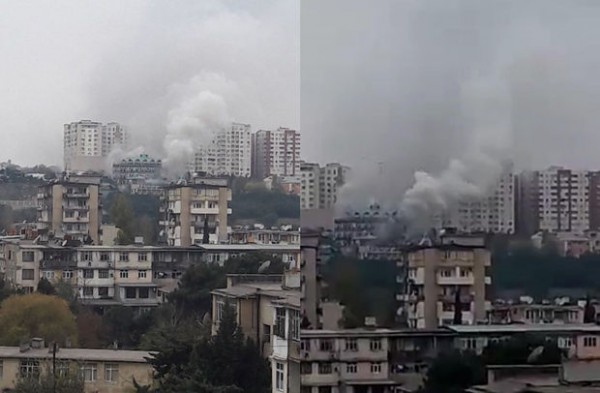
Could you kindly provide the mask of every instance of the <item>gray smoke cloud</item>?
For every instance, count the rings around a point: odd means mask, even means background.
[[[553,165],[595,169],[600,168],[600,159],[592,147],[600,142],[600,119],[595,108],[600,104],[599,45],[593,38],[600,30],[595,21],[600,15],[600,4],[587,1],[518,1],[486,2],[471,0],[394,1],[380,0],[374,2],[306,0],[302,2],[302,105],[303,147],[310,161],[341,161],[353,168],[348,184],[341,192],[340,205],[361,208],[375,199],[387,209],[399,209],[417,221],[465,198],[484,194],[507,162],[513,161],[516,169],[538,169]],[[344,15],[339,14],[339,7],[344,7]]]

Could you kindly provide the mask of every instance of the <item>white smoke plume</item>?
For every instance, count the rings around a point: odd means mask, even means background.
[[[508,83],[500,76],[491,76],[474,79],[463,87],[462,106],[464,121],[467,129],[464,156],[451,160],[447,168],[436,175],[421,171],[414,172],[415,183],[405,194],[400,206],[400,211],[412,224],[425,229],[430,225],[433,218],[456,206],[459,202],[486,197],[501,176],[504,162],[509,159],[512,145],[511,104]]]
[[[135,157],[140,155],[145,152],[143,146],[138,146],[131,149],[128,149],[120,145],[115,145],[110,152],[108,156],[105,161],[105,173],[112,174],[112,168],[113,164],[122,161],[123,159]]]

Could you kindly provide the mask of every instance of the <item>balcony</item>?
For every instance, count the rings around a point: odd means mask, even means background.
[[[219,213],[219,208],[217,207],[210,208],[202,207],[192,207],[191,210],[191,214],[198,215],[218,215]]]
[[[438,274],[436,277],[436,281],[438,285],[474,285],[474,275],[469,275],[461,277],[462,276],[457,276],[445,277]]]

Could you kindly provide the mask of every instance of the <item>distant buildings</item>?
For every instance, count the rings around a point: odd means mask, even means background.
[[[205,230],[208,242],[213,243],[227,242],[228,236],[228,215],[232,213],[228,205],[231,200],[231,193],[227,179],[211,178],[195,178],[189,181],[185,181],[165,187],[160,209],[160,225],[167,245],[187,247],[193,244],[204,243],[205,239]]]
[[[309,163],[303,162],[300,166],[301,188],[300,198],[301,200],[301,209],[323,209],[333,207],[337,201],[339,190],[344,183],[350,169],[338,163],[330,163],[322,167],[315,163]]]
[[[514,234],[516,229],[515,204],[515,193],[516,189],[515,176],[511,170],[506,170],[497,181],[494,188],[484,198],[462,201],[445,214],[443,226],[455,228],[461,232],[472,233]]]
[[[128,139],[126,130],[119,124],[114,122],[105,124],[88,120],[82,120],[64,125],[64,166],[66,171],[102,171],[106,169],[107,164],[106,159],[114,148],[126,148]]]
[[[137,157],[133,158],[127,158],[113,164],[113,173],[112,177],[116,180],[117,184],[124,184],[131,180],[146,179],[156,179],[161,177],[162,165],[162,161],[153,159],[146,154],[141,154]]]
[[[207,174],[213,176],[227,176],[250,177],[252,165],[252,143],[251,128],[250,124],[233,123],[230,128],[227,128],[218,132],[210,143],[202,146],[198,146],[192,164],[192,168],[194,172]]]
[[[99,244],[100,240],[99,230],[101,223],[100,196],[99,190],[100,182],[100,177],[72,176],[52,181],[38,188],[38,216],[37,220],[39,232],[46,236],[63,237],[63,236],[89,243]]]
[[[253,176],[262,179],[269,176],[286,177],[298,177],[300,174],[300,135],[298,131],[293,130],[286,128],[279,128],[273,131],[267,130],[259,130],[253,136]]]

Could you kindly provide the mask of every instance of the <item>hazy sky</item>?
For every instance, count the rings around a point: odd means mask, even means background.
[[[62,129],[65,122],[87,119],[105,122],[116,121],[127,125],[133,138],[132,148],[141,145],[152,153],[161,152],[169,112],[200,92],[210,88],[223,98],[233,120],[252,124],[254,129],[284,126],[299,127],[299,4],[293,0],[234,1],[220,0],[175,0],[169,1],[115,0],[93,1],[82,0],[26,1],[13,0],[0,2],[0,131],[3,138],[0,144],[0,161],[11,159],[18,164],[62,164]]]
[[[599,33],[600,1],[516,0],[512,1],[448,0],[425,1],[421,0],[303,0],[301,4],[301,119],[304,154],[309,159],[323,162],[339,160],[355,168],[361,178],[362,198],[377,193],[398,201],[414,180],[413,171],[425,170],[435,174],[446,168],[451,158],[461,159],[471,142],[503,145],[503,158],[513,159],[520,167],[538,168],[553,164],[575,167],[600,169],[600,49]],[[469,120],[477,110],[473,104],[465,106],[464,89],[475,80],[492,83],[508,93],[509,114],[504,127],[495,134],[480,132],[470,126]]]

